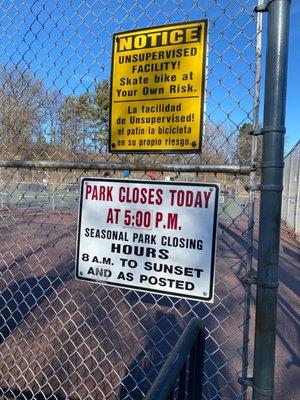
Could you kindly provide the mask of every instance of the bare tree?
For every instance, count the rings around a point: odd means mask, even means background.
[[[44,102],[46,93],[43,85],[41,81],[35,78],[28,72],[21,72],[16,69],[10,70],[2,68],[0,71],[0,141],[2,149],[8,157],[29,158],[32,150],[32,144],[40,138],[42,134],[42,128],[44,120]]]

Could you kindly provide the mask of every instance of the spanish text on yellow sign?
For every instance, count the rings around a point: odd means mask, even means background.
[[[203,118],[206,51],[207,20],[158,27],[141,30],[115,34],[113,40],[113,55],[111,93],[110,138],[110,151],[115,152],[168,152],[185,151],[192,152],[201,151]]]

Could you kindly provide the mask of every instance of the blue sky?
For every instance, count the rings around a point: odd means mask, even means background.
[[[288,69],[287,105],[286,110],[286,127],[287,129],[285,145],[285,153],[287,153],[297,142],[300,138],[300,0],[293,0],[291,7],[290,32],[289,60]]]
[[[64,95],[81,93],[87,90],[93,90],[95,81],[110,77],[111,39],[113,33],[120,31],[165,24],[207,18],[210,24],[207,97],[206,102],[207,120],[216,124],[222,129],[236,132],[244,122],[250,122],[252,117],[255,44],[255,15],[253,11],[256,0],[166,0],[58,0],[29,0],[25,2],[17,2],[13,0],[0,0],[0,65],[11,66],[30,70],[37,78],[42,79],[46,87],[50,90],[54,88]],[[299,105],[300,81],[299,77],[300,59],[300,0],[292,0],[291,12],[289,66],[286,121],[287,130],[285,152],[288,152],[299,139]]]

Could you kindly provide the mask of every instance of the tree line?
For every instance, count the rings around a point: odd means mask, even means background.
[[[101,149],[106,147],[109,115],[109,82],[105,80],[96,83],[93,93],[87,93],[77,96],[65,96],[57,90],[46,88],[42,80],[36,78],[29,72],[21,72],[16,69],[7,71],[4,67],[0,71],[0,149],[5,158],[32,159],[61,159],[61,157],[75,155],[82,158],[85,154],[102,151]]]
[[[108,79],[96,82],[92,90],[79,95],[63,95],[62,91],[46,88],[42,80],[35,77],[28,71],[21,72],[17,69],[8,69],[1,67],[0,72],[0,150],[4,158],[14,158],[27,160],[36,159],[50,160],[63,159],[78,160],[82,161],[96,159],[98,154],[105,154],[108,150],[107,144],[108,138],[110,95],[110,88]],[[205,130],[204,147],[202,161],[212,163],[237,162],[241,164],[248,164],[251,153],[251,139],[249,132],[252,128],[250,123],[243,123],[237,134],[228,132],[212,123],[208,123]]]

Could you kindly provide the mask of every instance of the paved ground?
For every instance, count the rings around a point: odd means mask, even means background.
[[[276,358],[275,373],[275,382],[276,390],[274,399],[279,400],[298,400],[300,397],[300,353],[299,349],[300,337],[300,283],[299,279],[300,265],[300,245],[287,230],[282,229],[281,233],[280,250],[279,284],[278,299],[277,324]],[[241,231],[244,231],[243,222],[229,228],[230,235],[242,243],[242,239],[237,239]],[[256,266],[257,259],[258,237],[258,229],[254,229],[254,243],[253,262]],[[250,345],[249,343],[250,355],[253,351],[254,325],[252,320],[250,328]],[[251,314],[254,321],[255,313],[255,289],[252,293],[252,299]],[[249,368],[249,376],[251,376],[251,362]]]
[[[220,400],[230,400],[238,398],[239,386],[236,381],[241,369],[242,324],[243,320],[242,307],[244,292],[239,280],[243,273],[242,261],[247,257],[246,224],[246,216],[239,216],[232,224],[232,216],[220,222],[216,279],[216,296],[214,304],[210,305],[167,298],[74,281],[74,263],[76,220],[71,214],[50,212],[32,208],[8,213],[2,212],[0,218],[1,289],[0,310],[0,350],[2,357],[0,364],[0,393],[3,399],[80,399],[137,400],[141,399],[160,367],[165,356],[175,344],[181,331],[191,317],[197,315],[203,317],[208,329],[205,395],[205,399]],[[296,400],[300,399],[299,382],[299,355],[296,350],[299,343],[299,246],[287,233],[283,232],[281,245],[276,376],[276,400]],[[257,248],[257,232],[255,232],[255,245]],[[250,341],[250,355],[254,345]],[[254,262],[258,255],[254,250]]]
[[[276,379],[277,399],[281,399],[296,400],[300,398],[300,321],[300,280],[300,248],[299,243],[292,239],[290,235],[283,231],[281,237],[280,270],[280,282],[278,298],[278,318],[277,341],[276,366]]]

